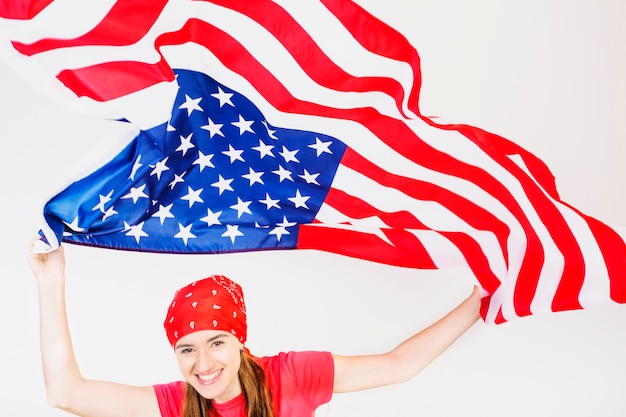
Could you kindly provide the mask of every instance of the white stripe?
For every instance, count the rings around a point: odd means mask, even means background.
[[[10,39],[29,44],[43,38],[72,39],[82,35],[96,26],[115,4],[116,0],[99,0],[95,2],[87,2],[80,0],[56,0],[49,4],[45,9],[32,19],[28,20],[22,20],[2,19],[2,26],[7,28],[6,33],[10,34]]]
[[[610,282],[607,268],[601,251],[586,221],[576,212],[560,203],[556,203],[559,209],[568,223],[582,252],[585,264],[585,273],[584,280],[579,297],[579,301],[584,309],[602,304],[606,305],[608,299],[610,301]]]
[[[362,47],[336,17],[325,8],[321,2],[314,1],[310,2],[283,0],[274,1],[281,5],[307,31],[328,57],[346,72],[359,77],[386,77],[400,82],[404,89],[403,110],[406,114],[411,114],[407,107],[408,97],[415,82],[411,66],[406,63],[397,61],[371,53]]]

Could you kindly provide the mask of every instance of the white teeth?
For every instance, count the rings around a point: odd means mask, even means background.
[[[202,381],[204,382],[208,382],[216,378],[220,373],[220,371],[216,371],[209,374],[201,374],[203,375],[198,374],[198,378]]]

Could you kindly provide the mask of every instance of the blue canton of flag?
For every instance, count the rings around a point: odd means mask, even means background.
[[[258,108],[248,99],[204,74],[177,69],[178,92],[169,123],[139,133],[129,145],[110,162],[83,179],[74,183],[48,202],[45,208],[45,218],[57,236],[68,242],[117,249],[180,253],[207,253],[296,248],[299,224],[312,223],[328,192],[346,146],[335,138],[312,132],[275,127],[268,123]]]

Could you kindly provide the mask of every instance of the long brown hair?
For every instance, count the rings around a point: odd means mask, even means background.
[[[241,357],[241,364],[238,373],[242,388],[247,413],[247,417],[278,417],[274,407],[271,394],[264,370],[248,353],[242,350]],[[203,397],[188,383],[186,383],[182,417],[211,417],[216,416],[212,401]]]

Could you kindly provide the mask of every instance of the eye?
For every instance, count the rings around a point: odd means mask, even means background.
[[[222,345],[224,345],[224,341],[219,340],[212,342],[212,347],[218,347]]]
[[[189,347],[187,347],[185,348],[179,349],[179,353],[185,355],[193,352],[193,349]]]

